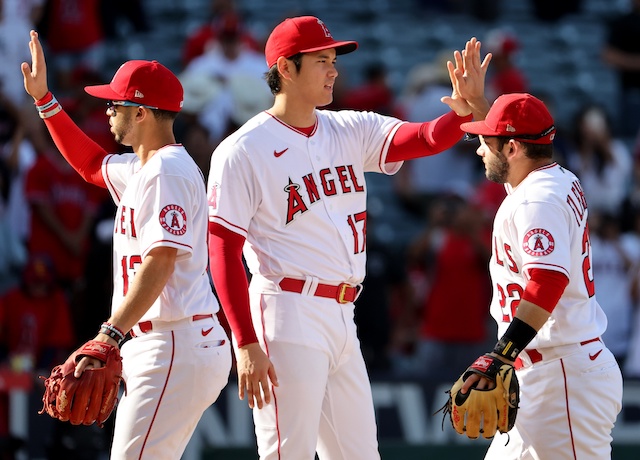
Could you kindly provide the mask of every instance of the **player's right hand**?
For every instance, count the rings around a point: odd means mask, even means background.
[[[247,395],[247,400],[249,407],[253,409],[256,405],[260,410],[266,404],[270,404],[271,400],[271,392],[270,383],[275,386],[278,386],[277,376],[273,365],[258,343],[251,343],[238,349],[237,362],[238,381],[239,391],[239,397],[242,401]]]
[[[25,91],[33,97],[36,101],[43,98],[48,92],[47,75],[46,65],[42,46],[38,38],[38,33],[31,29],[29,46],[32,61],[31,66],[26,62],[21,63],[21,68],[23,75]]]

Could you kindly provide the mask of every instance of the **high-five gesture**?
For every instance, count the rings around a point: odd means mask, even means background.
[[[481,42],[473,37],[466,43],[463,52],[456,50],[453,55],[455,63],[448,61],[447,66],[453,89],[451,97],[444,97],[440,99],[459,115],[464,116],[473,113],[475,119],[483,119],[489,109],[489,104],[484,95],[486,73],[492,57],[491,52],[481,61]]]
[[[24,79],[24,84],[26,92],[34,98],[34,100],[38,100],[45,96],[48,92],[47,76],[47,72],[43,49],[38,37],[38,33],[32,30],[30,33],[29,47],[32,61],[31,66],[26,62],[21,63],[21,68]]]

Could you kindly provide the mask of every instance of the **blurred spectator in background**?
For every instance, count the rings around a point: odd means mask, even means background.
[[[60,97],[60,102],[64,105],[65,109],[74,122],[99,145],[108,152],[120,152],[127,148],[115,141],[109,125],[104,123],[107,107],[104,101],[90,96],[84,91],[84,87],[90,85],[101,84],[105,81],[101,74],[89,68],[78,66],[71,72],[72,91],[64,98]],[[112,201],[107,191],[95,187],[99,190],[103,190],[105,200]]]
[[[39,23],[44,12],[44,5],[46,0],[2,0],[3,7],[2,10],[7,19],[11,21],[18,21],[26,23],[32,27]]]
[[[395,246],[384,242],[375,237],[380,219],[374,212],[367,212],[367,257],[366,268],[367,276],[363,282],[363,289],[355,304],[354,319],[358,329],[358,336],[369,375],[383,374],[387,376],[391,366],[390,358],[392,349],[397,348],[397,343],[392,343],[392,335],[394,327],[400,316],[404,315],[408,304],[412,299],[412,292],[408,281],[406,264],[404,258],[404,251]],[[394,340],[403,339],[396,336]]]
[[[57,88],[57,92],[61,96],[71,91],[72,87],[72,74],[75,68],[79,66],[101,72],[105,62],[104,35],[101,16],[101,0],[46,0],[44,12],[38,30],[44,45],[48,50],[48,59],[47,63],[50,68],[51,84]]]
[[[488,275],[488,263],[491,252],[491,227],[483,212],[464,198],[453,195],[442,195],[431,202],[428,224],[423,234],[419,236],[409,249],[409,264],[415,278],[417,270],[425,279],[423,292],[416,292],[417,298],[412,312],[411,305],[404,322],[415,330],[416,347],[414,353],[407,355],[399,354],[394,357],[394,366],[396,374],[403,377],[413,376],[432,380],[451,381],[456,378],[458,372],[486,348],[487,329],[489,318],[488,306],[490,301],[491,285]]]
[[[634,137],[640,128],[640,0],[630,0],[631,8],[629,12],[617,16],[607,24],[607,39],[602,51],[602,59],[618,73],[620,89],[619,108],[616,126],[617,130],[615,134],[624,137]]]
[[[100,0],[100,11],[101,25],[105,39],[110,40],[119,38],[120,32],[118,26],[120,24],[128,25],[133,33],[140,33],[149,31],[150,27],[146,11],[143,0]]]
[[[633,306],[631,294],[632,269],[636,263],[640,261],[637,241],[636,243],[621,232],[619,216],[607,213],[600,213],[590,210],[589,219],[589,225],[591,233],[592,267],[599,303],[609,319],[607,329],[602,337],[607,346],[611,350],[622,369],[629,349]]]
[[[182,54],[182,63],[185,68],[193,59],[206,53],[212,49],[217,47],[219,41],[227,32],[230,27],[234,27],[237,29],[238,39],[242,46],[257,53],[261,53],[265,50],[263,44],[258,42],[244,27],[243,20],[240,14],[237,10],[236,5],[234,0],[210,0],[210,6],[209,17],[207,22],[186,38]]]
[[[396,107],[395,95],[388,81],[388,74],[387,69],[383,63],[379,62],[374,62],[364,66],[363,71],[364,80],[362,84],[352,88],[347,91],[341,101],[342,108],[345,109],[363,111],[373,111],[385,115],[395,116],[404,119],[404,115],[397,112]]]
[[[632,159],[628,148],[624,142],[613,136],[609,117],[604,108],[596,104],[586,104],[576,114],[571,128],[572,145],[567,153],[567,167],[579,177],[591,212],[598,211],[617,215],[621,212],[622,205],[630,189],[632,174]]]
[[[17,283],[22,266],[26,260],[26,249],[24,245],[24,238],[28,223],[21,221],[20,216],[28,216],[23,211],[25,204],[21,171],[23,170],[20,163],[20,148],[24,137],[25,131],[18,112],[14,105],[0,92],[0,295],[9,287]]]
[[[85,182],[67,163],[51,141],[48,148],[38,153],[36,161],[26,178],[26,193],[31,209],[31,232],[28,243],[29,254],[45,254],[51,259],[58,281],[64,288],[74,313],[74,320],[82,317],[76,311],[81,312],[85,306],[77,304],[81,296],[84,282],[85,264],[89,247],[89,232],[92,225],[96,210],[103,194],[98,188]]]
[[[396,191],[405,209],[421,218],[425,218],[429,209],[431,199],[444,193],[454,192],[465,195],[482,177],[479,164],[474,153],[477,144],[462,140],[450,149],[442,154],[418,158],[406,163],[393,178]],[[404,112],[408,121],[417,122],[427,119],[435,119],[448,111],[448,107],[440,101],[442,97],[452,95],[446,63],[452,53],[448,50],[439,52],[432,62],[418,64],[411,69],[408,75],[406,84],[399,98],[400,111]]]
[[[491,52],[493,56],[492,62],[487,75],[487,98],[492,101],[502,94],[528,92],[529,86],[526,77],[523,72],[515,63],[515,56],[520,48],[520,43],[515,34],[507,30],[501,29],[494,29],[489,31],[486,38],[483,43],[487,48],[487,52]]]
[[[25,37],[28,37],[29,31],[33,26],[25,12],[21,14],[12,0],[0,0],[0,63],[0,90],[16,107],[20,108],[28,101],[23,88],[23,81],[20,69],[20,64],[29,58],[29,53],[25,46]],[[28,6],[30,0],[24,0]]]
[[[547,22],[554,22],[564,17],[569,14],[575,14],[580,12],[582,6],[583,0],[532,0],[535,15],[537,19]]]
[[[0,296],[0,365],[7,367],[16,373],[28,373],[35,377],[39,374],[48,375],[52,367],[65,359],[76,344],[71,323],[69,305],[62,289],[57,285],[50,260],[45,256],[33,255],[21,273],[21,284]],[[3,391],[0,395],[0,428],[0,435],[7,435],[11,408],[9,394]],[[40,386],[35,386],[31,394],[41,396]]]
[[[179,76],[184,89],[184,103],[181,117],[176,120],[176,136],[179,141],[192,148],[189,152],[203,172],[208,170],[212,151],[222,139],[230,134],[256,114],[270,107],[273,102],[273,97],[261,76],[239,73],[223,81],[204,72],[187,71]]]
[[[232,80],[237,74],[247,74],[262,77],[267,70],[263,53],[247,46],[243,41],[241,25],[237,17],[224,17],[214,43],[206,49],[204,53],[190,61],[185,68],[185,73],[201,73],[218,79],[224,83]]]
[[[4,358],[13,361],[13,367],[28,371],[40,371],[48,373],[53,366],[64,361],[76,344],[71,321],[70,308],[64,292],[56,282],[56,276],[51,261],[48,256],[40,254],[32,254],[23,269],[20,285],[0,296],[0,341],[6,354]]]
[[[415,0],[419,7],[429,14],[445,12],[446,13],[460,13],[467,14],[478,20],[485,22],[491,22],[498,18],[501,10],[501,1],[497,0]]]
[[[184,141],[197,147],[195,151],[190,151],[200,168],[206,172],[209,168],[209,159],[214,147],[224,138],[259,112],[270,107],[273,101],[273,97],[264,81],[263,75],[267,70],[264,54],[249,47],[244,43],[240,24],[235,16],[225,17],[216,36],[217,40],[201,55],[191,61],[179,77],[185,89],[184,112],[189,115],[176,128],[182,131]]]

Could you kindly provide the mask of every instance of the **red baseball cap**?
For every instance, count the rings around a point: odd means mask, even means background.
[[[147,106],[174,112],[179,112],[183,104],[183,88],[177,77],[167,68],[157,61],[135,60],[130,60],[121,65],[113,77],[112,81],[105,85],[85,86],[85,92],[100,99],[119,101],[128,101]]]
[[[288,18],[275,27],[271,33],[266,43],[265,50],[266,61],[269,68],[273,67],[280,55],[289,58],[299,53],[306,53],[335,48],[338,55],[346,54],[355,51],[359,45],[354,41],[335,41],[327,27],[321,20],[313,16],[302,16],[300,17]]]
[[[503,136],[534,144],[551,144],[555,136],[556,129],[554,125],[554,120],[543,102],[530,94],[526,93],[514,93],[499,96],[492,105],[485,119],[481,121],[462,123],[460,127],[462,131],[473,134],[487,136]]]

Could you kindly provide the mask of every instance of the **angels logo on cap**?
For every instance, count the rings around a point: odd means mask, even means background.
[[[335,48],[337,55],[346,54],[356,50],[359,45],[354,41],[338,41],[334,40],[327,26],[319,18],[312,16],[302,16],[300,17],[288,18],[275,27],[269,37],[265,46],[265,55],[267,64],[270,69],[281,56],[289,58],[299,53],[307,53]]]

